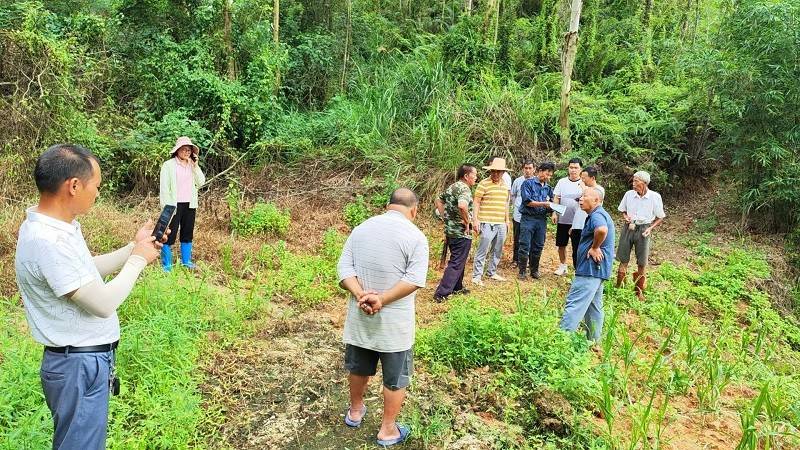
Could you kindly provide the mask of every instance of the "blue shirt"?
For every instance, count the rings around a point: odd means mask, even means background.
[[[579,276],[584,276],[600,278],[606,280],[610,279],[614,255],[614,246],[615,228],[614,223],[610,216],[602,206],[599,206],[590,212],[587,218],[582,232],[577,254],[577,266],[575,274]],[[603,259],[599,264],[587,254],[593,244],[595,229],[603,226],[607,227],[608,231],[605,239],[600,246],[603,255]]]
[[[547,183],[541,183],[538,177],[534,176],[524,181],[522,185],[521,192],[522,203],[519,207],[519,212],[524,216],[532,216],[538,218],[546,218],[549,212],[551,211],[549,207],[531,207],[526,205],[532,201],[540,202],[552,201],[554,197],[553,190]]]

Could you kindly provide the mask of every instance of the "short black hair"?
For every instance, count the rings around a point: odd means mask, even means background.
[[[589,177],[592,178],[596,178],[598,173],[597,168],[593,166],[586,166],[588,167],[582,169],[582,172],[586,172]]]
[[[418,204],[418,198],[416,194],[410,189],[403,187],[394,190],[390,196],[389,205],[400,205],[405,207],[412,208]]]
[[[463,178],[466,174],[470,172],[474,169],[476,169],[477,168],[473,165],[465,163],[460,166],[457,172],[457,180],[459,180]]]
[[[556,167],[554,163],[549,161],[545,161],[540,164],[537,169],[539,171],[550,171],[555,172]]]
[[[530,165],[535,167],[535,163],[531,160],[529,159],[527,159],[523,161],[522,167],[527,166],[525,165]]]
[[[48,193],[53,194],[57,193],[63,183],[73,177],[85,181],[92,177],[92,159],[99,164],[97,157],[84,147],[74,144],[57,144],[48,148],[37,160],[34,171],[34,177],[37,188],[40,193]]]
[[[579,166],[583,166],[582,160],[579,158],[575,157],[575,158],[570,159],[568,163],[569,164],[577,163]]]

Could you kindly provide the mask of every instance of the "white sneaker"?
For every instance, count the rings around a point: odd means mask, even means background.
[[[495,273],[490,277],[491,279],[500,282],[504,282],[508,280],[504,277],[503,277],[497,273]]]
[[[555,275],[562,276],[566,275],[568,270],[568,266],[565,264],[560,264],[557,270],[554,271]]]
[[[485,286],[483,282],[480,278],[473,278],[472,281],[473,284],[479,286],[483,287]]]

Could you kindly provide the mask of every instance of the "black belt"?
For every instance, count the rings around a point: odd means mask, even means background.
[[[87,353],[104,352],[108,352],[112,351],[116,349],[119,341],[114,342],[109,344],[98,345],[92,346],[84,346],[78,347],[74,346],[56,347],[44,346],[47,351],[58,353]]]

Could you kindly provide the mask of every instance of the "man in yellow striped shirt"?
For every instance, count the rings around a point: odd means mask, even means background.
[[[483,286],[482,278],[484,266],[487,255],[491,255],[486,272],[489,278],[498,281],[507,281],[497,271],[497,267],[501,259],[503,246],[508,230],[509,222],[509,190],[502,178],[507,171],[505,159],[501,158],[494,158],[489,167],[484,165],[483,169],[489,170],[490,176],[479,183],[474,196],[474,228],[479,232],[479,246],[474,258],[473,283],[479,286]]]

